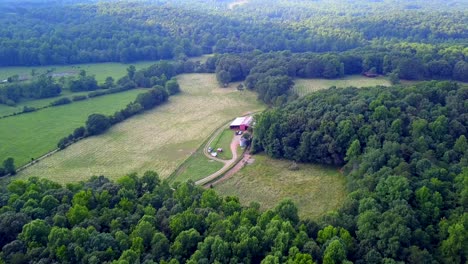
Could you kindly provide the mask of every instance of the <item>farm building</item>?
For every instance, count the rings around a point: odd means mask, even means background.
[[[230,129],[236,130],[245,131],[250,127],[253,121],[253,117],[251,116],[246,116],[244,117],[239,117],[234,120],[230,125]]]

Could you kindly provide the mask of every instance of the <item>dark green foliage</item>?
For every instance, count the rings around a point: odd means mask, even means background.
[[[12,175],[16,174],[16,168],[14,164],[14,159],[11,157],[8,158],[4,160],[2,166],[3,164],[3,169],[5,174],[10,174]]]
[[[103,115],[99,114],[93,114],[88,117],[88,118],[86,122],[86,128],[87,134],[91,136],[100,134],[107,130],[111,125],[109,118]]]
[[[44,75],[42,75],[35,79],[29,82],[18,82],[4,85],[0,85],[0,103],[9,104],[9,102],[13,103],[18,102],[22,98],[32,98],[36,99],[54,97],[61,93],[62,88],[52,77],[48,77]]]
[[[57,106],[61,105],[70,104],[72,102],[69,98],[65,97],[58,99],[50,103],[50,106]]]
[[[148,92],[141,94],[138,95],[135,101],[135,103],[139,104],[146,110],[154,108],[156,106],[161,104],[167,100],[169,96],[165,88],[161,86],[156,86]]]
[[[68,86],[67,88],[73,92],[86,91],[93,91],[98,89],[99,87],[96,80],[94,76],[87,76],[85,71],[82,71],[76,80],[76,78],[69,79]]]
[[[37,110],[35,107],[24,106],[23,109],[22,113],[26,113],[33,112]]]
[[[18,180],[11,183],[4,194],[7,199],[0,207],[0,244],[2,248],[0,259],[7,262],[20,258],[27,259],[31,262],[44,261],[49,263],[58,262],[69,262],[78,263],[91,260],[100,263],[108,261],[127,261],[131,263],[142,263],[146,260],[150,259],[158,263],[256,263],[273,258],[285,263],[314,263],[305,243],[315,243],[298,219],[296,206],[289,201],[284,201],[273,211],[260,212],[257,206],[241,207],[238,199],[233,197],[220,197],[212,190],[204,190],[196,186],[191,182],[180,184],[173,189],[154,172],[147,172],[140,178],[136,175],[128,175],[113,183],[103,177],[94,177],[85,183],[70,184],[64,188],[45,179],[31,178],[25,181]],[[339,238],[343,243],[340,249],[345,252],[354,244],[346,238],[347,231],[340,229]],[[38,215],[29,209],[32,204],[44,209],[43,214]],[[346,255],[328,253],[336,258],[346,259]],[[297,262],[287,262],[293,259]]]
[[[86,100],[88,97],[85,95],[77,95],[72,97],[72,101],[79,101]]]
[[[179,85],[175,79],[170,79],[172,80],[167,81],[165,85],[166,90],[167,92],[170,96],[173,95],[177,94],[180,92],[180,88]]]
[[[450,82],[440,82],[432,81],[409,87],[387,87],[332,89],[321,91],[291,103],[280,109],[272,109],[258,116],[254,134],[253,151],[264,150],[269,156],[302,161],[341,165],[347,176],[350,193],[344,205],[337,214],[326,217],[321,221],[343,227],[353,232],[340,236],[340,231],[326,228],[318,233],[317,242],[322,243],[323,263],[337,263],[346,258],[361,263],[379,263],[383,259],[406,262],[419,261],[436,261],[442,263],[462,263],[468,260],[468,255],[461,245],[467,243],[466,221],[468,217],[466,200],[468,162],[466,133],[468,129],[466,100],[468,99],[467,87]],[[355,241],[357,248],[347,245],[348,241]]]

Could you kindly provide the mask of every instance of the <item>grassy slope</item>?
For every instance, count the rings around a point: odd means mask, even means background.
[[[351,76],[347,76],[343,78],[339,79],[298,79],[294,80],[295,84],[293,89],[299,96],[303,96],[319,90],[326,89],[332,86],[341,87],[347,87],[351,86],[358,87],[363,87],[381,85],[386,86],[390,86],[390,82],[384,77],[370,78],[358,75],[353,75]]]
[[[189,157],[185,164],[182,167],[176,177],[171,177],[170,182],[185,181],[189,179],[196,181],[214,173],[222,168],[223,164],[220,162],[209,159],[204,155],[202,151],[197,151],[196,153]]]
[[[81,141],[27,169],[21,173],[20,177],[36,176],[45,177],[62,182],[68,182],[86,179],[93,175],[105,175],[111,178],[116,178],[130,172],[143,172],[147,170],[156,170],[164,179],[168,176],[199,147],[214,130],[232,118],[250,111],[260,110],[265,107],[256,100],[256,94],[249,91],[238,92],[234,84],[225,89],[218,87],[214,74],[186,74],[178,76],[182,94],[169,98],[170,102],[146,113],[139,115],[113,127],[107,133]]]
[[[0,161],[8,157],[13,157],[17,166],[25,164],[32,158],[36,158],[56,148],[57,142],[63,137],[71,133],[76,128],[85,124],[87,117],[93,113],[111,114],[123,108],[130,102],[134,100],[138,94],[144,91],[143,89],[137,89],[119,93],[98,97],[83,101],[75,102],[71,104],[49,108],[36,112],[0,119]]]
[[[232,158],[232,154],[230,150],[230,146],[233,139],[234,133],[231,129],[227,129],[218,135],[218,137],[212,142],[211,146],[214,150],[215,151],[219,148],[223,148],[223,152],[219,152],[218,154],[218,158],[226,160],[230,160]]]
[[[80,70],[85,70],[90,75],[95,75],[98,83],[103,83],[108,76],[112,77],[116,80],[127,74],[126,70],[130,65],[134,65],[138,69],[147,67],[155,63],[155,61],[146,61],[142,62],[138,62],[130,64],[114,63],[95,63],[87,64],[65,65],[42,66],[32,67],[0,67],[0,80],[4,80],[10,76],[17,74],[21,76],[31,76],[31,72],[34,68],[37,74],[45,73],[48,69],[54,69],[53,73],[61,73],[66,72],[78,74]],[[70,99],[75,95],[86,94],[89,92],[77,93],[72,93],[68,91],[62,91],[62,95],[57,97],[35,100],[25,100],[12,107],[0,103],[0,116],[2,116],[22,111],[24,106],[35,107],[40,107],[48,105],[51,102],[63,97],[69,97]]]
[[[299,164],[300,169],[296,171],[292,171],[287,168],[291,165],[291,161],[281,160],[275,160],[263,155],[255,155],[253,164],[246,166],[231,178],[214,188],[221,194],[226,195],[235,195],[239,197],[242,203],[248,204],[252,201],[258,201],[263,209],[268,209],[273,207],[281,200],[285,198],[290,198],[295,202],[299,209],[299,213],[301,217],[310,218],[316,218],[329,211],[337,209],[340,206],[346,195],[345,184],[345,178],[340,174],[336,168],[330,168],[316,165],[306,164]]]

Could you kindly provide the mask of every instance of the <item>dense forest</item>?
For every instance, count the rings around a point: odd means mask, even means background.
[[[467,223],[468,219],[468,142],[466,137],[468,129],[468,87],[461,87],[455,83],[445,82],[429,82],[410,87],[395,86],[390,88],[379,87],[360,89],[353,88],[324,90],[293,102],[284,107],[268,111],[260,115],[255,131],[253,152],[264,151],[272,157],[291,159],[296,161],[338,165],[343,166],[350,192],[346,202],[336,215],[327,216],[326,221],[349,231],[355,240],[356,247],[347,249],[349,259],[361,263],[390,263],[388,259],[413,263],[465,263],[468,259],[467,245],[468,241]]]
[[[446,2],[434,1],[412,1],[412,5],[403,6],[392,1],[370,2],[361,0],[346,3],[331,1],[280,1],[272,6],[269,1],[256,0],[233,10],[226,10],[212,3],[192,1],[165,1],[105,2],[75,5],[31,4],[0,4],[1,19],[0,40],[0,66],[25,65],[41,65],[115,61],[120,62],[178,58],[182,56],[196,56],[209,53],[241,53],[255,50],[268,51],[314,52],[345,51],[360,47],[370,47],[386,41],[413,42],[437,45],[445,43],[466,45],[468,18],[463,0]]]
[[[134,174],[123,177],[114,183],[103,177],[95,177],[84,183],[69,184],[65,187],[44,179],[31,178],[25,181],[14,181],[1,193],[0,236],[1,258],[8,263],[194,263],[259,263],[262,259],[266,263],[313,263],[312,258],[328,261],[346,257],[341,244],[354,247],[354,242],[348,231],[330,226],[321,228],[314,222],[299,220],[296,206],[286,199],[273,210],[259,212],[259,205],[254,203],[247,207],[242,207],[236,197],[220,197],[212,190],[204,190],[189,183],[180,184],[173,189],[167,182],[161,182],[156,173],[148,171],[140,177]]]

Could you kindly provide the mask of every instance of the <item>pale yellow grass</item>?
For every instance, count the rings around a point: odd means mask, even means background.
[[[253,164],[247,165],[238,172],[231,178],[214,187],[221,195],[234,195],[239,197],[241,202],[246,205],[253,201],[259,202],[262,210],[274,208],[282,199],[289,198],[296,204],[299,210],[299,215],[303,218],[311,218],[315,219],[328,212],[338,209],[346,197],[345,177],[336,168],[310,164],[299,164],[299,170],[293,171],[289,169],[292,163],[291,161],[273,159],[263,154],[253,156],[254,161]]]
[[[357,88],[373,86],[381,85],[384,86],[391,86],[390,82],[384,77],[370,78],[359,75],[353,75],[349,76],[346,76],[340,79],[294,79],[295,84],[293,90],[300,96],[304,96],[310,93],[329,88],[332,86],[335,86],[339,88],[343,88],[352,86]]]
[[[139,115],[113,127],[105,134],[83,140],[27,169],[17,177],[23,178],[32,176],[45,177],[64,183],[84,180],[93,175],[103,175],[114,179],[132,172],[142,173],[147,170],[156,170],[163,179],[169,176],[183,161],[189,157],[216,128],[231,119],[248,111],[258,111],[264,109],[264,105],[256,101],[256,94],[249,91],[236,91],[236,83],[227,88],[218,88],[214,74],[185,74],[177,77],[183,93],[170,98],[169,102],[146,113]]]

